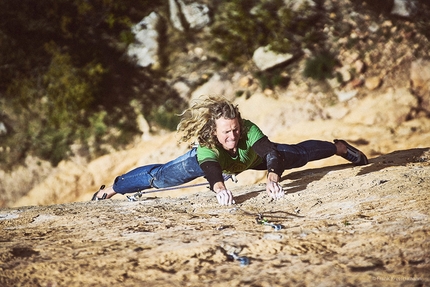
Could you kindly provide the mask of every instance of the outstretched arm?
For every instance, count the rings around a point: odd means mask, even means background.
[[[204,172],[209,183],[210,189],[214,191],[218,200],[219,204],[224,205],[230,205],[234,202],[233,197],[231,191],[227,189],[224,183],[224,179],[222,175],[222,169],[219,163],[214,161],[208,161],[201,164],[200,166]]]
[[[273,198],[276,199],[278,199],[284,196],[284,191],[282,187],[279,183],[280,179],[280,176],[277,174],[273,172],[269,172],[267,177],[266,190],[267,194]]]
[[[227,189],[224,183],[225,182],[217,182],[216,184],[215,182],[214,189],[212,189],[216,192],[216,196],[219,203],[219,204],[224,205],[230,205],[234,203],[233,196],[230,190]]]
[[[254,144],[253,148],[257,154],[261,157],[266,160],[268,172],[267,176],[266,191],[268,195],[275,199],[278,199],[284,196],[284,192],[282,188],[279,183],[281,175],[283,171],[282,158],[279,154],[274,145],[267,137],[263,137]]]

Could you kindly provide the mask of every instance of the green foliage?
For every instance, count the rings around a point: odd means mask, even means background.
[[[242,96],[245,92],[244,90],[238,90],[236,91],[235,92],[235,97],[237,98]]]
[[[99,138],[106,134],[108,127],[105,122],[105,120],[107,116],[107,112],[105,111],[100,111],[102,112],[97,112],[93,114],[89,117],[90,127],[90,132],[86,137],[84,134],[84,138],[86,138],[92,135],[98,138]]]
[[[46,113],[50,124],[57,128],[61,128],[65,124],[69,126],[81,122],[81,118],[85,111],[93,101],[93,94],[97,91],[97,87],[101,80],[103,74],[106,72],[99,63],[89,63],[80,69],[78,69],[72,65],[70,56],[67,54],[62,54],[54,47],[48,47],[52,56],[52,60],[47,72],[43,77],[43,84],[45,89],[44,97]]]
[[[132,44],[135,40],[134,34],[130,31],[122,31],[120,34],[120,41],[126,44],[127,45]]]
[[[229,1],[223,1],[215,15],[215,20],[211,30],[213,36],[212,49],[216,51],[225,61],[240,62],[243,55],[246,58],[251,56],[256,47],[263,42],[264,35],[259,31],[259,26],[251,14],[251,8],[259,1],[253,0],[231,0]]]
[[[259,80],[260,84],[260,85],[263,90],[267,88],[272,89],[273,89],[277,86],[282,87],[284,88],[288,86],[290,79],[287,75],[283,73],[282,69],[275,69],[273,70],[261,72],[257,72],[253,75]]]
[[[72,65],[70,55],[59,52],[55,45],[51,44],[46,47],[52,55],[52,60],[46,73],[40,77],[28,78],[23,80],[15,79],[9,87],[7,95],[13,95],[11,102],[16,114],[21,115],[16,120],[16,125],[23,134],[19,136],[21,142],[26,143],[25,148],[30,150],[36,155],[49,160],[55,164],[65,158],[69,150],[69,146],[78,138],[79,130],[83,128],[86,122],[87,110],[93,100],[93,95],[96,91],[104,71],[99,64],[91,63],[81,69],[77,69]]]
[[[171,130],[175,130],[176,129],[180,119],[177,112],[167,110],[165,106],[160,106],[158,109],[154,110],[154,111],[151,115],[151,117],[160,127]]]
[[[303,73],[305,77],[309,77],[317,80],[321,80],[332,77],[333,71],[337,61],[336,61],[335,57],[328,52],[322,52],[311,58],[306,60],[305,66],[304,73]]]
[[[152,111],[148,113],[148,120],[159,127],[170,130],[176,130],[178,124],[180,119],[179,114],[187,107],[186,103],[182,102],[175,97],[171,96],[165,100],[164,104],[159,106],[157,109],[153,109]]]
[[[146,71],[138,68],[123,57],[125,47],[135,40],[130,31],[130,25],[139,21],[157,8],[167,4],[162,1],[141,0],[137,2],[132,0],[49,0],[35,2],[30,0],[0,0],[0,87],[1,121],[6,123],[9,132],[1,138],[0,148],[9,152],[0,152],[0,165],[17,163],[30,153],[50,160],[54,165],[70,154],[70,144],[80,142],[83,147],[93,152],[92,157],[103,152],[101,146],[108,145],[118,148],[129,143],[139,131],[136,127],[136,114],[129,105],[130,100],[137,99],[143,103],[143,113],[149,116],[151,111],[166,104],[167,98],[178,96],[171,93],[171,88]],[[176,108],[182,107],[180,100],[175,100]]]
[[[261,46],[270,46],[273,51],[281,53],[294,53],[298,51],[302,45],[307,46],[312,46],[316,41],[320,41],[324,38],[314,28],[317,23],[322,19],[318,13],[313,13],[319,9],[309,9],[305,3],[296,13],[282,0],[227,0],[223,1],[215,15],[215,20],[211,30],[213,39],[211,48],[220,55],[225,60],[238,63],[248,60],[256,49]],[[296,38],[299,36],[307,41],[301,42]]]

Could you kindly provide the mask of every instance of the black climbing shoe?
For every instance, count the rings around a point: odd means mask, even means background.
[[[107,193],[104,193],[101,198],[97,197],[97,195],[99,192],[99,191],[104,189],[105,187],[105,185],[102,185],[99,190],[95,192],[91,200],[92,201],[96,201],[105,200],[107,196]]]
[[[334,141],[335,143],[340,142],[346,146],[347,150],[346,154],[341,156],[355,165],[359,166],[366,165],[369,163],[367,158],[364,153],[349,144],[345,141],[343,140],[335,139]]]

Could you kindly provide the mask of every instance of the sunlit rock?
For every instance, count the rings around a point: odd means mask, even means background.
[[[288,53],[284,54],[278,54],[270,50],[269,47],[261,47],[256,50],[255,51],[252,58],[257,67],[261,70],[266,70],[273,67],[286,62],[292,59],[293,55]]]
[[[143,67],[147,67],[154,64],[158,63],[158,53],[159,45],[158,40],[159,34],[156,29],[157,24],[160,19],[159,15],[153,11],[149,16],[145,17],[141,22],[132,27],[132,31],[135,36],[136,42],[130,45],[128,48],[127,54],[131,57],[136,58],[136,64]]]

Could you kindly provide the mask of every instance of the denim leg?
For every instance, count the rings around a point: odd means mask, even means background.
[[[336,153],[336,147],[333,143],[325,141],[313,140],[308,140],[294,145],[282,144],[276,144],[277,149],[282,156],[284,165],[284,170],[300,167],[306,165],[310,161],[318,160],[332,156]]]
[[[204,173],[199,164],[197,158],[197,151],[195,147],[185,154],[151,171],[153,177],[152,186],[158,188],[162,188],[176,186],[186,183],[190,181],[199,177],[204,176]]]
[[[113,188],[114,191],[121,194],[138,192],[139,191],[153,187],[151,185],[152,177],[150,173],[152,170],[161,166],[161,164],[153,164],[139,167],[132,170],[122,175],[117,177],[114,181]]]
[[[154,187],[156,188],[160,188],[176,186],[190,181],[205,174],[198,164],[196,153],[196,149],[193,149],[185,154],[165,164],[155,164],[139,167],[128,172],[127,173],[116,178],[113,187],[114,191],[122,194],[135,192]]]

